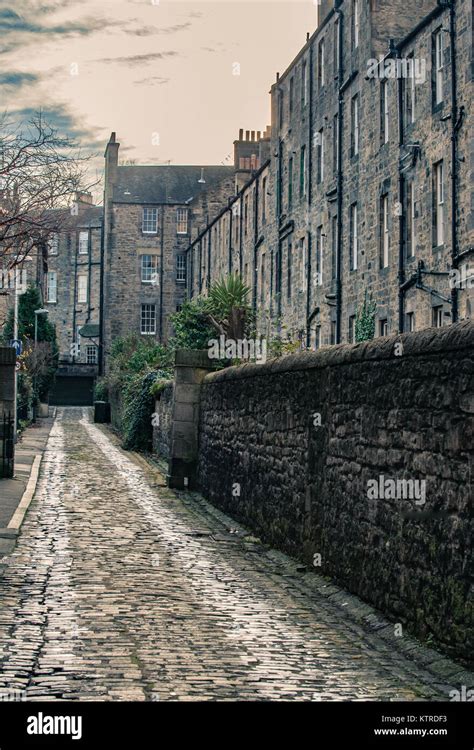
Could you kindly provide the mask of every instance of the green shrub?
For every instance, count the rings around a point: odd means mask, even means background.
[[[152,415],[154,411],[154,397],[151,392],[151,388],[157,380],[163,381],[166,371],[149,371],[145,374],[140,373],[131,377],[126,384],[123,391],[122,431],[124,440],[123,446],[126,450],[145,451],[151,450],[152,444]]]

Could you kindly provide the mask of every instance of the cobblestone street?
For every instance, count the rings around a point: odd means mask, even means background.
[[[103,429],[91,424],[87,409],[60,409],[49,439],[36,492],[17,544],[0,581],[0,690],[26,690],[26,699],[137,700],[264,700],[273,699],[336,700],[405,700],[447,699],[445,686],[437,683],[433,675],[370,629],[357,622],[344,607],[345,598],[329,599],[306,588],[295,566],[289,569],[283,556],[269,553],[258,541],[225,523],[225,517],[201,500],[175,494],[157,481],[155,476],[121,450]]]

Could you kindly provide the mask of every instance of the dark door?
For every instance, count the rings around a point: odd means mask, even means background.
[[[52,405],[63,406],[88,406],[93,404],[93,396],[94,378],[81,376],[57,376],[55,383],[50,393],[49,403]]]

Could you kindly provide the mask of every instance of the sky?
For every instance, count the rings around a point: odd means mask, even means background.
[[[278,72],[283,72],[316,27],[317,7],[313,0],[220,0],[216,2],[165,0],[0,0],[0,109],[22,120],[41,108],[50,124],[78,139],[85,148],[99,154],[95,163],[101,170],[103,152],[111,131],[116,131],[121,161],[131,160],[139,164],[230,164],[238,129],[263,131],[270,120],[270,88]]]

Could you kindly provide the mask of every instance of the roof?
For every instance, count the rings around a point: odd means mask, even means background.
[[[84,338],[95,338],[99,337],[100,333],[100,328],[98,324],[85,324],[79,331],[79,335]]]
[[[162,204],[185,203],[196,197],[204,190],[217,184],[234,174],[234,166],[204,166],[156,165],[145,166],[139,165],[128,165],[117,167],[117,177],[113,193],[113,201],[117,203]],[[206,184],[199,183],[202,174]]]

